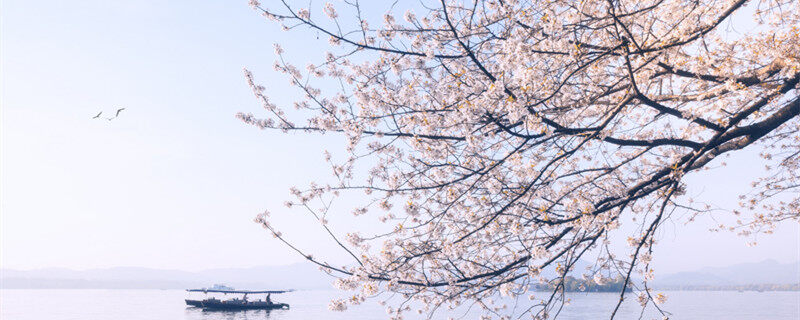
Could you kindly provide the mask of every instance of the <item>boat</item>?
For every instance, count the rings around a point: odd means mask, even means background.
[[[213,310],[240,310],[263,309],[269,310],[280,309],[290,309],[289,305],[285,303],[278,303],[264,300],[250,301],[242,299],[223,300],[213,299],[202,300],[201,305],[204,310],[212,309]]]
[[[219,299],[215,297],[208,297],[201,300],[185,299],[185,303],[190,306],[203,308],[205,310],[244,310],[261,309],[265,310],[284,309],[290,309],[289,304],[271,301],[271,294],[279,294],[294,291],[292,290],[246,290],[224,289],[210,289],[204,288],[202,289],[187,289],[186,292],[201,292],[207,295],[210,293],[221,293],[226,296],[230,294],[242,295],[241,298],[235,297],[232,299]],[[248,300],[248,295],[265,295],[264,299]]]

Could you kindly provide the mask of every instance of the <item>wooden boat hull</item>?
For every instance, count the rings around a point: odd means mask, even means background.
[[[195,307],[202,307],[202,300],[195,300],[185,299],[186,306],[187,305]]]
[[[259,309],[264,310],[285,309],[289,309],[289,305],[284,303],[268,303],[260,301],[256,302],[230,301],[208,300],[201,301],[201,305],[204,309],[215,310],[250,310]]]

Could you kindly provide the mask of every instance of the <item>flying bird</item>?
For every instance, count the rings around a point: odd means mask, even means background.
[[[123,110],[127,109],[123,107],[116,110],[115,115],[112,117],[103,117],[103,119],[110,121],[118,117]],[[100,118],[103,112],[104,111],[100,111],[96,116],[92,117],[92,119],[95,119]]]

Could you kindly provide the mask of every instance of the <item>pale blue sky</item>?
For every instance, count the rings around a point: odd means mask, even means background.
[[[243,80],[242,67],[249,67],[268,88],[276,102],[289,102],[296,93],[271,67],[274,58],[272,44],[279,41],[301,67],[307,60],[321,57],[326,43],[307,32],[281,32],[276,25],[265,20],[247,6],[247,1],[48,1],[4,0],[0,9],[2,80],[0,155],[0,261],[2,267],[24,269],[50,267],[84,268],[130,266],[194,270],[207,268],[286,264],[302,260],[252,222],[253,215],[265,209],[280,213],[291,185],[304,185],[316,177],[329,175],[321,155],[324,148],[335,150],[342,140],[335,136],[301,135],[257,130],[233,118],[236,111],[259,112],[260,107]],[[760,247],[744,247],[748,240],[725,233],[711,235],[705,231],[712,219],[705,218],[685,228],[680,221],[664,229],[655,259],[657,271],[670,272],[773,258],[785,262],[798,260],[798,224],[783,225],[775,235],[760,238]],[[692,179],[691,191],[720,206],[734,208],[736,197],[756,175],[753,154],[727,160],[732,166]],[[294,235],[300,246],[311,247],[323,242],[321,234],[299,213],[276,218],[286,234]],[[113,121],[89,119],[98,112],[111,113],[119,106],[127,109]]]

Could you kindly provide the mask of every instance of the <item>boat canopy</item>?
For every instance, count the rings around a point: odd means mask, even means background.
[[[244,294],[277,294],[290,292],[295,291],[291,289],[289,290],[231,290],[209,289],[188,289],[185,291],[192,292],[217,293],[221,293]]]

